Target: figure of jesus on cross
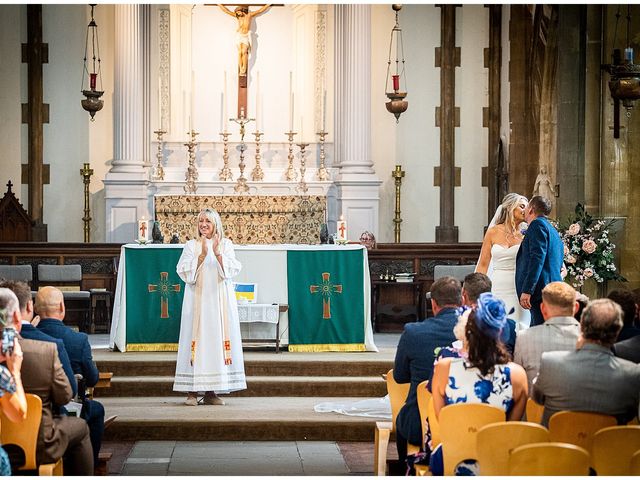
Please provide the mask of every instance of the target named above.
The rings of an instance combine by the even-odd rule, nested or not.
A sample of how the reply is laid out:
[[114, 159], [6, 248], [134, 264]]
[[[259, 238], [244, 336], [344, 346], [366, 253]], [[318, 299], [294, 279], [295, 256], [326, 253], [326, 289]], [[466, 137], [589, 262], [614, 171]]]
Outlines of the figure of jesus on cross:
[[251, 51], [251, 35], [250, 37], [251, 24], [253, 17], [259, 15], [269, 9], [272, 4], [267, 4], [254, 11], [250, 11], [248, 5], [241, 5], [235, 8], [234, 11], [229, 10], [225, 5], [217, 4], [227, 14], [236, 18], [238, 22], [236, 37], [238, 52], [238, 76], [247, 76], [249, 55]]

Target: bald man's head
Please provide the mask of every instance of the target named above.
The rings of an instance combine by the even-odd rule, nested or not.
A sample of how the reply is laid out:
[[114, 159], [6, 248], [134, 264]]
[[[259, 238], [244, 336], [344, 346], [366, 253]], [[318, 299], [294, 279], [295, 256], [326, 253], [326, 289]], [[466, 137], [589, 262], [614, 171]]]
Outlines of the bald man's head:
[[63, 294], [59, 289], [51, 286], [46, 286], [39, 290], [36, 297], [35, 308], [37, 313], [43, 318], [53, 318], [63, 320], [65, 315], [65, 310]]

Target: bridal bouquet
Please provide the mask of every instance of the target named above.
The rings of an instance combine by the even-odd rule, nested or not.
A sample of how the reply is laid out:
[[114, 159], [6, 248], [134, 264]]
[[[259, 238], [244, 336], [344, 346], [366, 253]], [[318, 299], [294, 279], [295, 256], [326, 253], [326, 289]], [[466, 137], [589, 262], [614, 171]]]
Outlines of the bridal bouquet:
[[561, 223], [556, 225], [564, 244], [564, 260], [567, 270], [567, 280], [575, 288], [583, 287], [585, 280], [590, 278], [599, 283], [609, 280], [626, 281], [618, 272], [614, 262], [614, 252], [615, 246], [609, 236], [609, 231], [614, 221], [594, 218], [588, 213], [583, 205], [579, 203], [575, 209], [575, 217], [566, 224]]

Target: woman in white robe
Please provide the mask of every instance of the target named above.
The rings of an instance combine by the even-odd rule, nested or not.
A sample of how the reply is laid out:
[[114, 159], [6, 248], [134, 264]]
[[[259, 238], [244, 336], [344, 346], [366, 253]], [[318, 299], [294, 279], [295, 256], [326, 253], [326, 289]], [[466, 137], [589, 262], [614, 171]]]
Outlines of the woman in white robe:
[[204, 392], [204, 405], [224, 405], [224, 401], [218, 397], [216, 393], [228, 393], [246, 388], [246, 384], [237, 304], [232, 279], [241, 271], [241, 264], [236, 258], [231, 240], [225, 238], [219, 213], [206, 208], [198, 216], [198, 238], [187, 241], [177, 266], [177, 273], [186, 284], [183, 302], [176, 371], [173, 391], [188, 392], [186, 405], [197, 406], [197, 392]]

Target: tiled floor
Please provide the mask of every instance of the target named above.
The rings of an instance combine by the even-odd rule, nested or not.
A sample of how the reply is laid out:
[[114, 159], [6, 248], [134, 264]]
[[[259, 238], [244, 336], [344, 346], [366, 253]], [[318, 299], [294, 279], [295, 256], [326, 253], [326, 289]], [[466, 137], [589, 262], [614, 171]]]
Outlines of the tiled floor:
[[336, 443], [332, 442], [308, 442], [304, 441], [274, 442], [186, 442], [164, 441], [141, 441], [136, 443], [123, 464], [121, 475], [228, 475], [259, 476], [282, 475], [348, 475], [350, 472]]

